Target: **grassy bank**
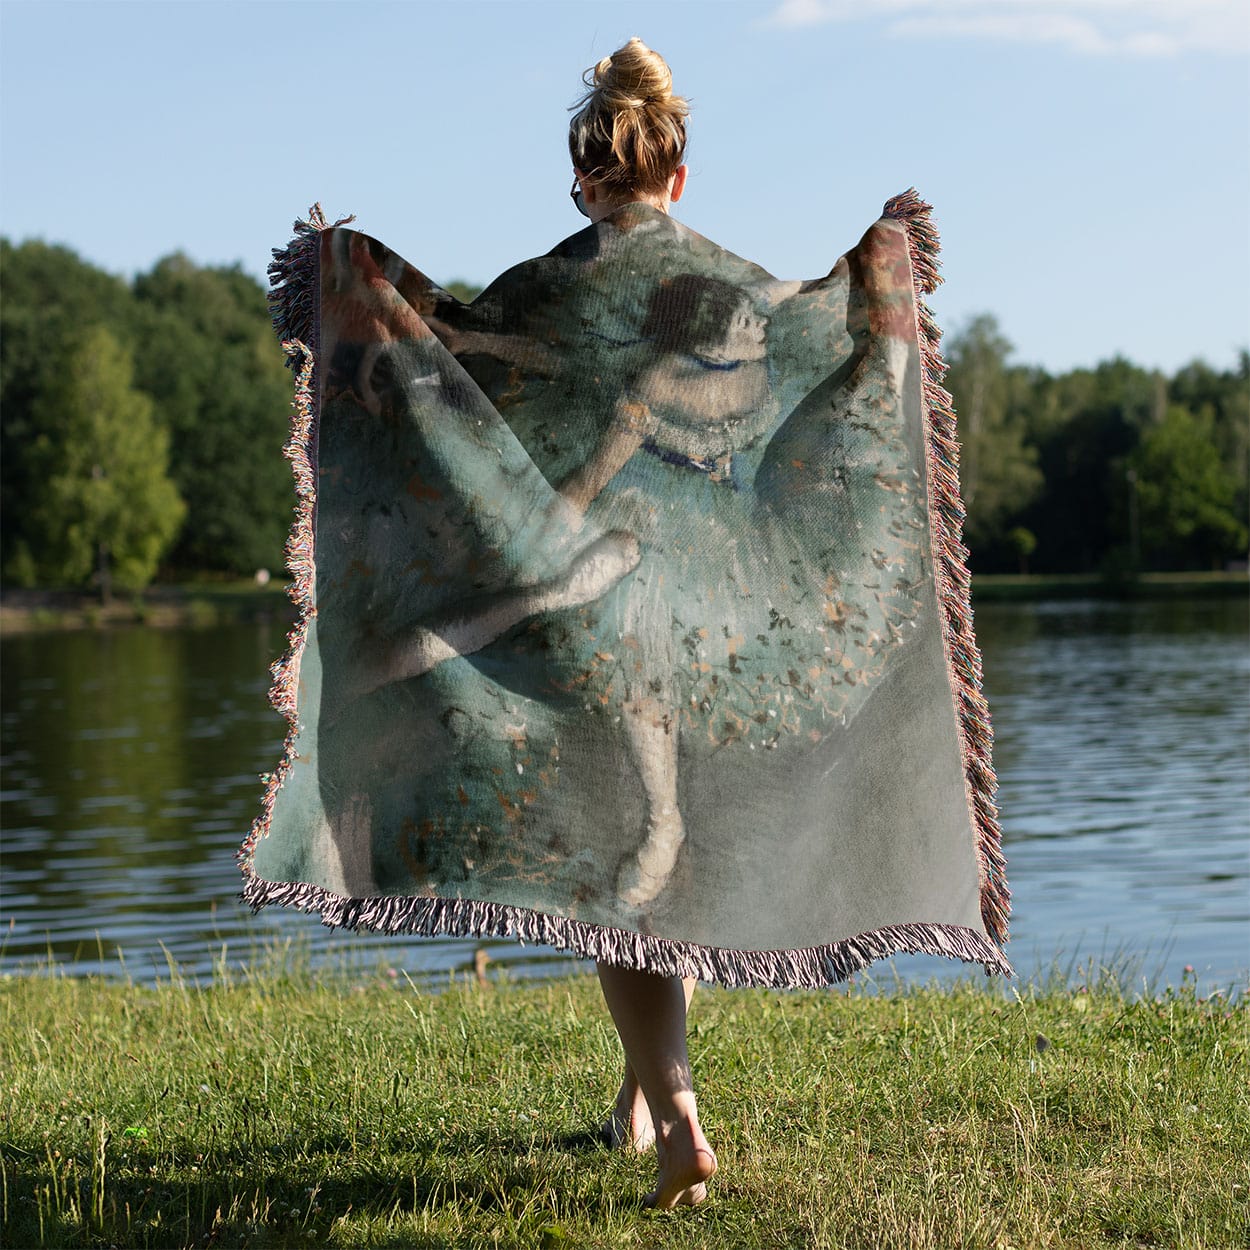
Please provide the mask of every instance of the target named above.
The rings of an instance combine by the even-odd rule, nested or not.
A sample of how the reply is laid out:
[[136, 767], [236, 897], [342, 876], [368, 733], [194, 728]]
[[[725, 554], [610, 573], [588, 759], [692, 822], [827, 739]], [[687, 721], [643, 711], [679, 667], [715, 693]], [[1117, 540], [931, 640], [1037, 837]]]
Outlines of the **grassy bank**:
[[154, 990], [98, 981], [22, 977], [0, 983], [4, 1245], [514, 1247], [940, 1247], [1245, 1246], [1250, 1228], [1250, 1008], [1196, 997], [1191, 986], [1142, 1002], [1108, 986], [1023, 991], [1015, 1000], [983, 986], [889, 994], [698, 991], [692, 1011], [692, 1046], [706, 1127], [722, 1162], [705, 1207], [657, 1215], [638, 1208], [654, 1162], [605, 1151], [589, 1137], [619, 1078], [616, 1042], [593, 980], [581, 978], [529, 986], [494, 984], [428, 995], [387, 977], [343, 979], [271, 972], [202, 990], [175, 983]]
[[[0, 634], [143, 624], [160, 627], [203, 626], [270, 618], [294, 620], [294, 609], [285, 595], [284, 583], [274, 581], [262, 587], [249, 580], [233, 582], [198, 582], [153, 587], [139, 595], [119, 595], [106, 607], [95, 596], [79, 591], [5, 589], [0, 596]], [[1096, 575], [1023, 575], [979, 574], [973, 580], [973, 602], [1070, 598], [1194, 598], [1245, 596], [1250, 589], [1246, 573], [1151, 573], [1132, 580], [1108, 580]]]
[[284, 581], [271, 581], [263, 587], [251, 579], [236, 581], [208, 581], [155, 586], [139, 594], [117, 594], [108, 605], [102, 604], [98, 596], [75, 590], [30, 590], [5, 588], [0, 598], [0, 633], [6, 634], [143, 625], [158, 627], [201, 627], [264, 619], [294, 620], [295, 610], [286, 594]]
[[1113, 599], [1148, 599], [1245, 597], [1250, 591], [1250, 579], [1245, 572], [1210, 571], [1205, 572], [1145, 573], [1134, 577], [1106, 578], [1096, 574], [977, 574], [972, 578], [973, 603], [1012, 600], [1040, 600], [1090, 598]]

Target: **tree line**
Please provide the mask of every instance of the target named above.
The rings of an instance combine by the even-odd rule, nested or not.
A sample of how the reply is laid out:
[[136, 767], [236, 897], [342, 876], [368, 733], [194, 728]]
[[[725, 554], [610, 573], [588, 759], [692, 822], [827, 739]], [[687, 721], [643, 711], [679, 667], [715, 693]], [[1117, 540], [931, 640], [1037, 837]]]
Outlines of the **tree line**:
[[1149, 571], [1214, 569], [1246, 558], [1250, 473], [1250, 353], [1242, 349], [1236, 368], [1221, 371], [1195, 360], [1169, 377], [1119, 358], [1054, 376], [1035, 366], [1011, 363], [1012, 348], [991, 316], [981, 315], [948, 340], [946, 386], [954, 396], [961, 439], [961, 486], [968, 512], [965, 533], [975, 571], [1095, 572], [1114, 577]]
[[[241, 575], [279, 567], [294, 502], [290, 470], [278, 452], [287, 437], [292, 382], [271, 330], [264, 288], [239, 267], [205, 267], [173, 254], [130, 282], [104, 272], [64, 247], [0, 239], [0, 577], [7, 585], [140, 589], [158, 576]], [[1057, 375], [1012, 362], [1012, 349], [991, 316], [981, 316], [948, 339], [945, 349], [963, 444], [961, 473], [974, 571], [1129, 572], [1147, 569], [1206, 569], [1245, 557], [1250, 506], [1250, 355], [1243, 351], [1236, 369], [1221, 371], [1196, 361], [1169, 377], [1119, 359]], [[469, 299], [477, 289], [456, 283], [453, 293]]]

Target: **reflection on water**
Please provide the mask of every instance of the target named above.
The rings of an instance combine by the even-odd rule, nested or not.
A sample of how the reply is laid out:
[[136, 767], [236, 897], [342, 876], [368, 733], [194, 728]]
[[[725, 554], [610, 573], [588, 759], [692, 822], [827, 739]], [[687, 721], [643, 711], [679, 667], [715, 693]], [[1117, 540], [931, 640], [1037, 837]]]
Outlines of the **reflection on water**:
[[[0, 912], [7, 930], [0, 967], [11, 971], [47, 955], [82, 972], [125, 970], [138, 981], [168, 975], [168, 959], [189, 974], [208, 977], [216, 959], [243, 960], [260, 944], [294, 934], [307, 935], [318, 960], [353, 956], [431, 975], [468, 966], [479, 944], [520, 975], [574, 967], [566, 956], [509, 942], [404, 939], [328, 933], [314, 918], [275, 908], [254, 917], [235, 900], [239, 881], [234, 857], [261, 793], [258, 774], [274, 765], [281, 749], [282, 723], [266, 704], [267, 665], [283, 644], [280, 626], [263, 623], [208, 630], [129, 630], [22, 636], [3, 641], [0, 657], [3, 847]], [[1128, 951], [1145, 957], [1146, 970], [1176, 982], [1185, 963], [1224, 986], [1243, 978], [1250, 963], [1250, 803], [1247, 605], [1242, 601], [990, 604], [978, 610], [1015, 912], [1010, 955], [1024, 975], [1061, 960]], [[946, 970], [944, 960], [899, 960], [904, 975], [927, 977]]]

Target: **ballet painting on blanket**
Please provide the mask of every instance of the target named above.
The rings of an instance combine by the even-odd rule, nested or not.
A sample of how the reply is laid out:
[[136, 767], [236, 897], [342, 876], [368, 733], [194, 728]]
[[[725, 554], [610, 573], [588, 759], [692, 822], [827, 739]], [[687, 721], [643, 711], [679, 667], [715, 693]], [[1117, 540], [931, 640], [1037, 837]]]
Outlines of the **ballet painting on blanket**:
[[819, 280], [778, 280], [643, 203], [632, 203], [504, 275], [465, 305], [373, 238], [313, 213], [273, 264], [275, 320], [298, 376], [291, 456], [299, 500], [288, 552], [300, 618], [275, 673], [273, 700], [290, 721], [286, 747], [240, 855], [246, 901], [313, 909], [327, 923], [395, 932], [510, 935], [628, 966], [737, 984], [824, 985], [892, 952], [918, 951], [975, 961], [1004, 974], [1007, 906], [986, 712], [968, 597], [953, 413], [941, 385], [937, 330], [920, 298], [936, 281], [936, 241], [927, 206], [909, 191]]

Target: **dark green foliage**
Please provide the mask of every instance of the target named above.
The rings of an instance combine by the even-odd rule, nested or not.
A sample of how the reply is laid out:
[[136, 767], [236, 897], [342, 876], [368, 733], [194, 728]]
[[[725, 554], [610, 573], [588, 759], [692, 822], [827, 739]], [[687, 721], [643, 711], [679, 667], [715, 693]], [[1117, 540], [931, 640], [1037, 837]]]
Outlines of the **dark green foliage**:
[[951, 345], [946, 385], [956, 397], [962, 444], [961, 463], [961, 490], [969, 513], [964, 536], [974, 551], [1002, 541], [1004, 518], [1015, 515], [1042, 491], [1043, 479], [1037, 465], [1038, 449], [1027, 442], [1023, 416], [1033, 386], [1024, 371], [1007, 368], [1006, 360], [1012, 349], [990, 315], [978, 316]]
[[133, 285], [140, 335], [136, 354], [138, 384], [158, 399], [161, 414], [171, 434], [171, 472], [188, 506], [188, 519], [172, 557], [181, 568], [228, 570], [241, 573], [280, 566], [292, 501], [290, 470], [280, 453], [288, 429], [291, 392], [280, 349], [274, 341], [264, 295], [254, 280], [237, 268], [200, 269], [182, 255], [165, 258]]
[[1195, 361], [1170, 380], [1120, 358], [1058, 376], [1008, 362], [1012, 349], [992, 317], [980, 316], [948, 341], [946, 352], [950, 365], [946, 383], [954, 397], [963, 448], [961, 476], [968, 515], [964, 530], [976, 572], [1057, 572], [1124, 574], [1149, 569], [1210, 569], [1246, 557], [1247, 478], [1250, 474], [1250, 358], [1243, 351], [1237, 370], [1221, 372]]
[[185, 505], [185, 519], [167, 557], [179, 571], [251, 572], [260, 567], [279, 568], [292, 509], [291, 472], [280, 454], [288, 427], [291, 391], [280, 348], [274, 340], [263, 288], [239, 268], [202, 268], [180, 255], [167, 257], [131, 285], [88, 264], [66, 249], [32, 241], [16, 247], [0, 240], [5, 295], [0, 320], [0, 398], [4, 412], [2, 443], [3, 524], [0, 539], [0, 566], [6, 581], [79, 580], [68, 564], [35, 560], [33, 553], [63, 547], [66, 536], [54, 512], [39, 502], [47, 497], [47, 449], [36, 453], [40, 441], [69, 426], [56, 420], [51, 408], [65, 360], [93, 327], [104, 325], [134, 360], [134, 387], [150, 399], [155, 427], [168, 445], [168, 470]]
[[133, 314], [132, 298], [125, 282], [93, 267], [66, 248], [31, 240], [16, 248], [0, 238], [0, 276], [4, 285], [0, 308], [0, 526], [0, 568], [5, 580], [30, 580], [31, 549], [40, 547], [44, 536], [32, 532], [32, 514], [38, 503], [41, 486], [39, 472], [29, 457], [40, 434], [36, 409], [37, 399], [52, 387], [73, 345], [95, 326], [107, 325], [120, 343], [130, 343]]
[[1190, 555], [1217, 567], [1224, 552], [1243, 548], [1248, 534], [1241, 516], [1234, 508], [1238, 485], [1234, 469], [1224, 460], [1214, 440], [1214, 419], [1206, 406], [1198, 417], [1179, 405], [1171, 405], [1161, 422], [1149, 428], [1129, 459], [1137, 492], [1136, 513], [1132, 520], [1134, 542], [1139, 528], [1141, 547], [1173, 567]]
[[1171, 403], [1181, 406], [1209, 423], [1210, 436], [1217, 449], [1221, 464], [1231, 473], [1234, 483], [1233, 513], [1244, 522], [1250, 514], [1250, 351], [1240, 352], [1237, 370], [1221, 373], [1196, 360], [1178, 372], [1169, 384], [1168, 398]]
[[86, 329], [61, 355], [31, 407], [35, 436], [22, 451], [39, 489], [30, 500], [25, 527], [27, 538], [16, 550], [14, 562], [18, 576], [27, 583], [86, 584], [95, 574], [103, 598], [109, 599], [113, 585], [132, 591], [148, 585], [186, 510], [167, 474], [169, 434], [154, 421], [152, 400], [132, 386], [133, 366], [129, 353], [104, 326]]

